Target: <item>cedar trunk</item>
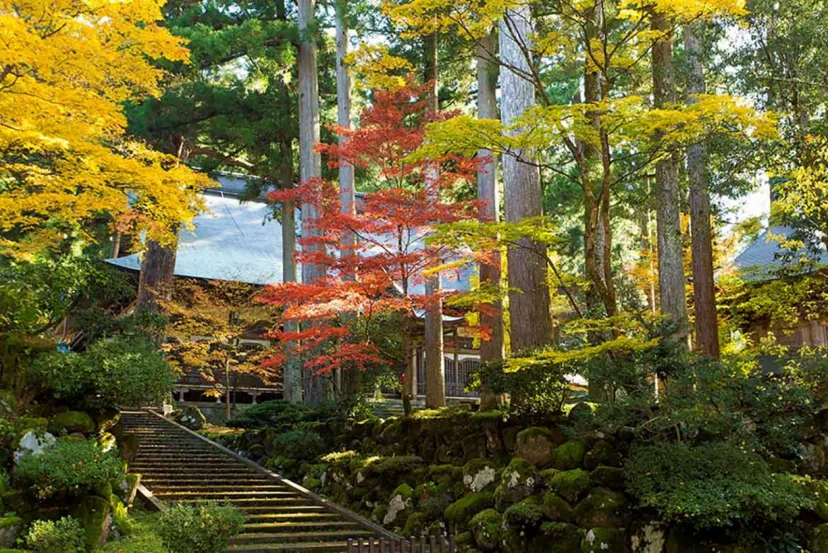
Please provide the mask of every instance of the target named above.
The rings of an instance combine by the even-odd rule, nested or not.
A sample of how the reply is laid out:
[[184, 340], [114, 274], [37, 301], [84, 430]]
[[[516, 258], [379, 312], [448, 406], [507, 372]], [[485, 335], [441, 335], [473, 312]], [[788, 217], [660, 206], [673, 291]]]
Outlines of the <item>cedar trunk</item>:
[[[300, 181], [304, 182], [321, 176], [321, 155], [313, 150], [320, 139], [319, 109], [316, 41], [311, 28], [315, 11], [315, 0], [298, 0], [298, 24], [300, 39], [298, 63], [299, 85], [299, 111]], [[318, 375], [306, 370], [303, 378], [305, 402], [313, 405], [327, 401], [330, 381], [326, 375]], [[309, 238], [316, 234], [316, 230], [311, 222], [318, 218], [316, 206], [305, 202], [301, 208], [303, 236]], [[309, 284], [321, 279], [325, 274], [324, 268], [312, 263], [302, 263], [302, 282]]]
[[[544, 346], [551, 340], [552, 332], [546, 260], [536, 252], [544, 251], [545, 246], [524, 237], [517, 246], [509, 247], [507, 254], [508, 269], [511, 348], [513, 352]], [[501, 121], [507, 126], [536, 103], [534, 85], [520, 74], [532, 72], [531, 61], [525, 53], [532, 33], [531, 14], [529, 5], [521, 5], [506, 11], [499, 27], [499, 47], [503, 66], [500, 75], [502, 106]], [[503, 158], [503, 178], [506, 222], [515, 222], [542, 215], [540, 176], [539, 169], [535, 162], [535, 152], [525, 150], [511, 152]]]
[[[683, 266], [681, 222], [680, 221], [680, 191], [678, 158], [674, 155], [668, 155], [656, 163], [656, 195], [659, 284], [661, 313], [674, 327], [674, 337], [678, 343], [686, 345], [688, 333], [685, 282]], [[662, 34], [652, 47], [654, 104], [656, 108], [662, 108], [676, 101], [676, 91], [672, 58], [672, 41], [670, 27], [664, 15], [654, 12], [652, 16], [652, 30]]]
[[[425, 359], [425, 391], [427, 408], [437, 408], [446, 406], [444, 350], [441, 287], [440, 274], [429, 276], [425, 284], [426, 294], [424, 344], [426, 354]], [[428, 101], [427, 112], [432, 117], [438, 112], [438, 79], [437, 34], [433, 33], [424, 37], [424, 81], [431, 84]], [[435, 165], [431, 165], [426, 168], [425, 183], [430, 189], [430, 193], [439, 194], [436, 183], [439, 178], [439, 168]]]
[[175, 242], [172, 246], [163, 246], [155, 241], [149, 241], [147, 249], [142, 260], [140, 273], [136, 307], [138, 311], [146, 309], [154, 311], [160, 311], [159, 300], [169, 300], [174, 276], [177, 248], [177, 231]]
[[[687, 147], [687, 171], [689, 190], [691, 224], [693, 288], [693, 295], [695, 314], [696, 348], [701, 354], [714, 358], [720, 355], [713, 266], [712, 234], [710, 220], [710, 199], [708, 189], [709, 178], [708, 167], [708, 152], [704, 142]], [[697, 24], [691, 24], [684, 27], [684, 45], [688, 60], [687, 91], [689, 104], [697, 101], [692, 95], [706, 93], [706, 86], [704, 72], [701, 60], [701, 49], [695, 33]]]

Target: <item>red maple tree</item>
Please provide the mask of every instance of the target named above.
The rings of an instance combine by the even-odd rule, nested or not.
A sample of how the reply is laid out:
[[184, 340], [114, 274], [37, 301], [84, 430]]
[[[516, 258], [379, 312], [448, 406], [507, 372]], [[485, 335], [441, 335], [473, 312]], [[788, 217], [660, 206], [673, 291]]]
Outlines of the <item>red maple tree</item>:
[[[382, 314], [401, 313], [403, 345], [406, 367], [410, 366], [411, 317], [436, 298], [425, 295], [423, 284], [428, 273], [458, 257], [450, 248], [425, 241], [435, 225], [476, 218], [479, 205], [475, 202], [451, 201], [447, 199], [476, 178], [479, 160], [448, 155], [421, 161], [411, 161], [407, 158], [422, 144], [425, 126], [429, 121], [423, 99], [428, 90], [425, 86], [410, 85], [395, 91], [376, 93], [373, 104], [361, 113], [359, 129], [335, 129], [348, 139], [339, 145], [320, 144], [317, 149], [327, 156], [331, 168], [346, 162], [375, 176], [374, 187], [379, 190], [358, 197], [356, 214], [342, 213], [336, 184], [319, 179], [302, 183], [295, 189], [270, 192], [269, 199], [275, 202], [293, 201], [311, 203], [318, 209], [318, 219], [309, 222], [316, 232], [299, 240], [302, 250], [296, 254], [298, 262], [317, 264], [326, 268], [325, 278], [312, 283], [285, 283], [268, 287], [258, 300], [282, 308], [278, 329], [271, 334], [282, 345], [291, 344], [289, 355], [303, 358], [305, 368], [317, 375], [339, 368], [364, 369], [371, 363], [389, 364], [393, 363], [373, 343], [370, 331], [372, 319]], [[352, 252], [343, 251], [343, 238], [347, 235], [358, 238]], [[287, 354], [283, 347], [268, 363], [281, 366]], [[439, 167], [439, 177], [425, 179], [426, 167]], [[288, 320], [298, 322], [299, 331], [286, 332]], [[434, 118], [446, 117], [437, 113]]]

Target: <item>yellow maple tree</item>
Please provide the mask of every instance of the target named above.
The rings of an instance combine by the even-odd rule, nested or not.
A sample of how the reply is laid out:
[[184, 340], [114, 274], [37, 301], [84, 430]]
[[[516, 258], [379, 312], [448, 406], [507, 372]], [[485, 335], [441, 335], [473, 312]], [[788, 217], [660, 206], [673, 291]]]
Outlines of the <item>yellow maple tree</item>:
[[151, 63], [154, 58], [186, 63], [190, 54], [183, 41], [160, 26], [162, 0], [0, 0], [0, 252], [21, 257], [49, 248], [69, 232], [83, 233], [90, 223], [114, 222], [124, 229], [146, 232], [148, 238], [167, 241], [180, 222], [188, 222], [202, 206], [196, 192], [207, 183], [206, 178], [181, 165], [175, 157], [159, 153], [127, 138], [124, 102], [145, 95], [157, 95], [164, 72]]

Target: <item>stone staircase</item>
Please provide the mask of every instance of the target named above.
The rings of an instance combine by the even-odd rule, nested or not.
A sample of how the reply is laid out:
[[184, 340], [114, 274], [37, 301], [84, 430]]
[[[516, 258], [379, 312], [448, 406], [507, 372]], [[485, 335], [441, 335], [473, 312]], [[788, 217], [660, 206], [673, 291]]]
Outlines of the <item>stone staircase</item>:
[[150, 492], [152, 500], [160, 502], [159, 507], [176, 503], [191, 504], [208, 501], [230, 503], [245, 511], [248, 517], [243, 532], [232, 539], [228, 552], [262, 553], [267, 552], [347, 552], [347, 539], [396, 538], [393, 534], [357, 515], [330, 503], [297, 485], [238, 456], [217, 444], [153, 413], [144, 411], [131, 411], [122, 413], [121, 421], [126, 432], [139, 436], [139, 451], [129, 470], [142, 475], [141, 484]]

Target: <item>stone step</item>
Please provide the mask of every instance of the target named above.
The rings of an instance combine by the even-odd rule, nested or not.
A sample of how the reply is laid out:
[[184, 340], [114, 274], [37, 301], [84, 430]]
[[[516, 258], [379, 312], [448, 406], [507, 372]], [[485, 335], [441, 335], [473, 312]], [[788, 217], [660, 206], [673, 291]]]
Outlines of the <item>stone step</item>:
[[[247, 507], [266, 507], [272, 510], [276, 509], [280, 509], [287, 506], [296, 506], [313, 505], [308, 499], [297, 496], [294, 498], [262, 498], [258, 497], [248, 498], [228, 498], [228, 502], [236, 506], [244, 508]], [[191, 498], [171, 499], [162, 497], [158, 499], [172, 503], [202, 503], [207, 499], [218, 499], [214, 497], [210, 498], [201, 497]]]
[[350, 538], [366, 538], [371, 537], [374, 533], [364, 530], [353, 530], [349, 531], [325, 531], [303, 532], [288, 532], [276, 534], [266, 533], [245, 533], [238, 535], [231, 539], [231, 544], [243, 544], [272, 543], [277, 540], [279, 544], [290, 543], [318, 543], [347, 541]]
[[273, 480], [263, 477], [255, 477], [250, 474], [224, 474], [219, 476], [214, 474], [206, 474], [198, 476], [190, 475], [183, 477], [179, 474], [159, 474], [154, 474], [156, 475], [143, 477], [141, 482], [147, 485], [150, 483], [162, 484], [174, 481], [175, 485], [188, 486], [200, 486], [209, 483], [214, 483], [218, 485], [248, 485], [271, 484]]
[[247, 522], [251, 524], [258, 523], [278, 523], [294, 521], [301, 524], [305, 522], [333, 522], [342, 521], [341, 515], [325, 510], [318, 512], [306, 512], [302, 511], [271, 513], [260, 513], [248, 512]]
[[269, 534], [293, 531], [323, 530], [334, 530], [347, 531], [350, 533], [363, 531], [357, 523], [341, 520], [320, 521], [314, 520], [290, 520], [292, 521], [274, 522], [249, 522], [244, 525], [244, 532]]
[[158, 494], [165, 493], [178, 493], [191, 492], [195, 493], [210, 492], [238, 492], [242, 491], [265, 492], [269, 491], [274, 492], [286, 492], [295, 493], [285, 486], [262, 483], [244, 485], [219, 483], [215, 484], [183, 485], [179, 481], [175, 481], [168, 484], [162, 484], [154, 486], [154, 493]]
[[172, 491], [163, 491], [153, 492], [155, 496], [161, 499], [168, 499], [172, 501], [176, 501], [180, 498], [189, 498], [194, 497], [212, 499], [234, 499], [238, 498], [242, 499], [263, 498], [295, 498], [299, 496], [293, 491], [282, 489], [266, 489], [262, 490], [233, 488], [229, 490], [218, 490], [214, 491], [200, 490]]
[[347, 541], [343, 542], [315, 543], [276, 543], [256, 544], [232, 545], [228, 547], [228, 553], [236, 552], [241, 553], [303, 553], [307, 552], [320, 553], [347, 553]]
[[265, 514], [271, 514], [278, 513], [292, 516], [296, 514], [307, 514], [312, 513], [317, 514], [330, 512], [324, 507], [312, 504], [299, 504], [295, 505], [290, 505], [280, 506], [276, 512], [271, 505], [239, 505], [237, 506], [249, 515], [254, 516]]

